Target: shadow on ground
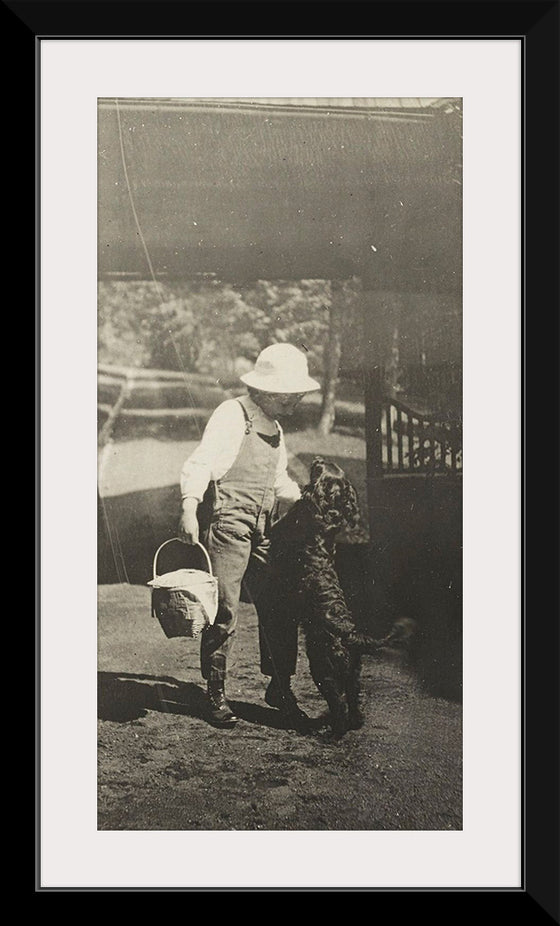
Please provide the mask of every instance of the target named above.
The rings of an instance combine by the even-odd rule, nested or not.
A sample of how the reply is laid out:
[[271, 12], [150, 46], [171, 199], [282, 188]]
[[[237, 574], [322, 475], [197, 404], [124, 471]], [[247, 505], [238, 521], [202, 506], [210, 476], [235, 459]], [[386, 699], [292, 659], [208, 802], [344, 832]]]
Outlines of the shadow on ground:
[[[98, 582], [103, 585], [124, 582], [145, 585], [153, 576], [153, 560], [155, 552], [164, 541], [176, 536], [181, 504], [180, 488], [178, 484], [102, 497], [98, 496]], [[185, 567], [198, 567], [201, 563], [188, 561], [189, 550], [181, 545], [170, 545], [161, 553], [161, 565], [158, 559], [158, 571], [163, 572]], [[329, 455], [330, 460], [347, 469], [349, 478], [357, 484], [363, 480], [360, 463]], [[362, 522], [367, 523], [367, 513], [364, 497], [360, 502]], [[310, 465], [313, 455], [303, 455], [306, 466]]]
[[192, 683], [183, 683], [171, 677], [124, 673], [98, 672], [98, 719], [122, 723], [144, 718], [149, 710], [201, 718], [205, 717], [205, 695], [200, 687]]
[[[155, 552], [163, 542], [175, 536], [181, 505], [179, 485], [174, 485], [121, 494], [98, 499], [98, 584], [110, 584], [122, 582], [144, 585], [153, 577], [153, 560]], [[162, 554], [162, 572], [196, 564], [186, 562], [187, 548], [179, 545], [169, 545]]]
[[[180, 715], [207, 720], [207, 705], [205, 690], [196, 684], [182, 682], [172, 677], [143, 674], [108, 672], [98, 672], [98, 720], [125, 723], [144, 718], [148, 711]], [[294, 729], [290, 723], [279, 711], [248, 702], [230, 699], [229, 703], [237, 716], [247, 723], [272, 729], [285, 730]], [[324, 722], [323, 717], [309, 723], [309, 731], [319, 728]]]

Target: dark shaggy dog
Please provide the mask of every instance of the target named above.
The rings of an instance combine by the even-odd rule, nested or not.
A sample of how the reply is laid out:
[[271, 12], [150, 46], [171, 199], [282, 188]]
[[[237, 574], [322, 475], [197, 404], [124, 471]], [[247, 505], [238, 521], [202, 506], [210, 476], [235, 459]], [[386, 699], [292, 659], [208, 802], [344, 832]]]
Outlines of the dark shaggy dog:
[[405, 619], [397, 622], [387, 636], [378, 640], [358, 631], [348, 607], [335, 566], [335, 537], [342, 527], [354, 527], [360, 519], [356, 493], [340, 467], [317, 457], [311, 466], [310, 483], [303, 489], [301, 498], [271, 531], [270, 563], [273, 583], [271, 592], [273, 607], [295, 614], [304, 633], [311, 676], [328, 705], [333, 736], [338, 738], [348, 731], [362, 726], [363, 718], [359, 707], [361, 656], [365, 653], [374, 653], [383, 647], [402, 642], [412, 633], [412, 622]]

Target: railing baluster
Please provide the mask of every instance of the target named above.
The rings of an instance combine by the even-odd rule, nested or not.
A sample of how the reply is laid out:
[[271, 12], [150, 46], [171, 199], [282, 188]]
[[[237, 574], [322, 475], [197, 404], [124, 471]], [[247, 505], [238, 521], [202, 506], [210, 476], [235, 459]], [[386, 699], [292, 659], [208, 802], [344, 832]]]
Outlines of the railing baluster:
[[453, 427], [451, 437], [451, 468], [453, 473], [456, 473], [457, 469], [457, 460], [456, 437], [456, 428]]
[[427, 471], [430, 467], [429, 455], [430, 453], [430, 435], [428, 422], [423, 418], [419, 424], [422, 440], [422, 457], [424, 468]]
[[424, 430], [424, 424], [422, 419], [419, 418], [415, 420], [417, 424], [418, 444], [418, 451], [419, 467], [423, 472], [425, 469], [425, 453]]
[[385, 407], [386, 433], [387, 461], [387, 467], [389, 471], [393, 471], [393, 461], [392, 438], [391, 408], [391, 406], [389, 402]]
[[403, 452], [403, 444], [402, 421], [402, 413], [400, 407], [396, 407], [396, 412], [397, 447], [398, 461], [398, 467], [399, 471], [403, 471], [404, 467]]
[[407, 412], [407, 433], [408, 443], [409, 465], [410, 470], [414, 470], [414, 425], [412, 416], [410, 412]]
[[428, 435], [429, 445], [429, 469], [433, 471], [436, 467], [436, 458], [435, 454], [436, 448], [435, 434], [435, 430], [433, 422], [426, 422], [426, 426]]

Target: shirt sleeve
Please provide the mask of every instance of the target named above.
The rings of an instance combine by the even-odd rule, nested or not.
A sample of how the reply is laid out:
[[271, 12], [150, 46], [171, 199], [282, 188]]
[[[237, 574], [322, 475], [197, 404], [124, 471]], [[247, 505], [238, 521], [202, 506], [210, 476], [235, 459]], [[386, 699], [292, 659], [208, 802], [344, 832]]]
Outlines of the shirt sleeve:
[[240, 404], [235, 400], [226, 400], [214, 410], [208, 421], [199, 444], [182, 466], [180, 477], [181, 498], [194, 497], [200, 502], [211, 479], [219, 479], [234, 461], [240, 449], [244, 431], [244, 417]]
[[276, 498], [280, 501], [292, 503], [298, 500], [301, 496], [301, 492], [298, 484], [289, 477], [287, 469], [287, 452], [282, 429], [279, 425], [280, 433], [279, 458], [276, 473], [274, 488]]

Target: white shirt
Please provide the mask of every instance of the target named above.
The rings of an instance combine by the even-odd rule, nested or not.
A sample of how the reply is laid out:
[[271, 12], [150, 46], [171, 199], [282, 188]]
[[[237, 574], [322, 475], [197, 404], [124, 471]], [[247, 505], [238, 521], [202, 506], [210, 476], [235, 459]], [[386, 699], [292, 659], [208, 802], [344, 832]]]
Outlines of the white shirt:
[[[228, 399], [221, 403], [214, 411], [208, 421], [199, 445], [184, 463], [180, 476], [181, 498], [194, 497], [200, 502], [210, 481], [219, 479], [226, 474], [234, 462], [239, 452], [245, 432], [245, 417], [238, 399]], [[282, 430], [278, 422], [274, 422], [247, 396], [243, 396], [242, 401], [255, 430], [262, 433], [275, 434], [277, 425], [279, 431], [280, 439], [278, 461], [274, 486], [275, 498], [295, 503], [300, 496], [300, 488], [287, 474], [287, 453]]]

